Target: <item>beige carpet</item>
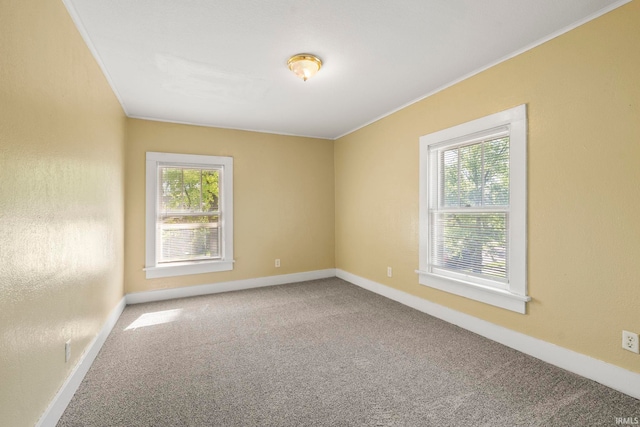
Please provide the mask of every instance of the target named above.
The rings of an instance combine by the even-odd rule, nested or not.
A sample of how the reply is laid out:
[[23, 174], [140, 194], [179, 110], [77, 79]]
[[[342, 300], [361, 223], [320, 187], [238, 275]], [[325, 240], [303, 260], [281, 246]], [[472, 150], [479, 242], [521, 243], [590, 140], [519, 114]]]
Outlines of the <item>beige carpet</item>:
[[334, 278], [280, 286], [131, 306], [127, 307], [61, 419], [58, 426], [615, 426], [617, 417], [640, 417], [640, 401], [555, 367], [417, 311]]

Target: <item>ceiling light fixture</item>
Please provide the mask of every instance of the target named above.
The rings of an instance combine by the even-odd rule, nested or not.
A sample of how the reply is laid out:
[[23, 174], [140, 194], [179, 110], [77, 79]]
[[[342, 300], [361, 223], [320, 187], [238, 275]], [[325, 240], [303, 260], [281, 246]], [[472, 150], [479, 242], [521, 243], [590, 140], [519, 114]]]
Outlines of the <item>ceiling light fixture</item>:
[[292, 72], [305, 81], [315, 75], [320, 69], [322, 65], [322, 61], [316, 56], [309, 54], [298, 54], [293, 56], [288, 60], [287, 65]]

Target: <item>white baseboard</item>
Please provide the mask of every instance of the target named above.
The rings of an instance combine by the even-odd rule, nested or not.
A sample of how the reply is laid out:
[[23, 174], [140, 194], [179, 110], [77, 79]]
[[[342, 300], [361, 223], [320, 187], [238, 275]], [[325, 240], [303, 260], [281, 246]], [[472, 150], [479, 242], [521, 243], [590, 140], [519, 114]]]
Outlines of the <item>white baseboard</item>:
[[327, 278], [336, 276], [336, 269], [328, 269], [305, 272], [232, 281], [209, 284], [167, 289], [147, 291], [126, 294], [126, 300], [127, 304], [134, 304], [205, 295], [210, 294], [270, 286], [313, 280]]
[[55, 427], [67, 406], [71, 400], [93, 362], [120, 316], [126, 305], [126, 301], [124, 296], [117, 305], [111, 312], [102, 328], [97, 335], [89, 345], [74, 368], [37, 423], [35, 427]]
[[468, 330], [551, 364], [597, 382], [640, 400], [640, 374], [622, 368], [533, 337], [526, 335], [460, 312], [356, 275], [352, 274], [340, 269], [336, 269], [336, 276], [358, 286]]

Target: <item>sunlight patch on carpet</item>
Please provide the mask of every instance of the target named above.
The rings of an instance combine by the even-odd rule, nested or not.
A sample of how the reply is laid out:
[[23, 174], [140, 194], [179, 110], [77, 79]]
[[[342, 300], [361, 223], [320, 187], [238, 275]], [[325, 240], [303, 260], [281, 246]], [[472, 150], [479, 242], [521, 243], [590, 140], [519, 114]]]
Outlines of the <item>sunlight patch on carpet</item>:
[[150, 326], [168, 323], [172, 322], [178, 319], [183, 309], [173, 309], [171, 310], [167, 310], [155, 312], [145, 313], [140, 316], [126, 328], [123, 330], [130, 330]]

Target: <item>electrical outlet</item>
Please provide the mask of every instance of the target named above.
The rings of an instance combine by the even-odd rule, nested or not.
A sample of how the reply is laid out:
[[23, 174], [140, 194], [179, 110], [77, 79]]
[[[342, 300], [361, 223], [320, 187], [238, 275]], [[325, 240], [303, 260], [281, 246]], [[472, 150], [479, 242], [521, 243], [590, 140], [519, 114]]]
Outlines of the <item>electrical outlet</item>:
[[636, 353], [639, 353], [639, 338], [638, 334], [627, 331], [622, 331], [622, 347], [626, 350]]
[[388, 277], [392, 277], [392, 267], [387, 267], [387, 275]]
[[278, 268], [279, 268], [281, 264], [280, 263], [280, 259], [275, 259], [275, 267]]
[[66, 363], [70, 360], [71, 356], [71, 340], [67, 340], [65, 343], [65, 363]]

